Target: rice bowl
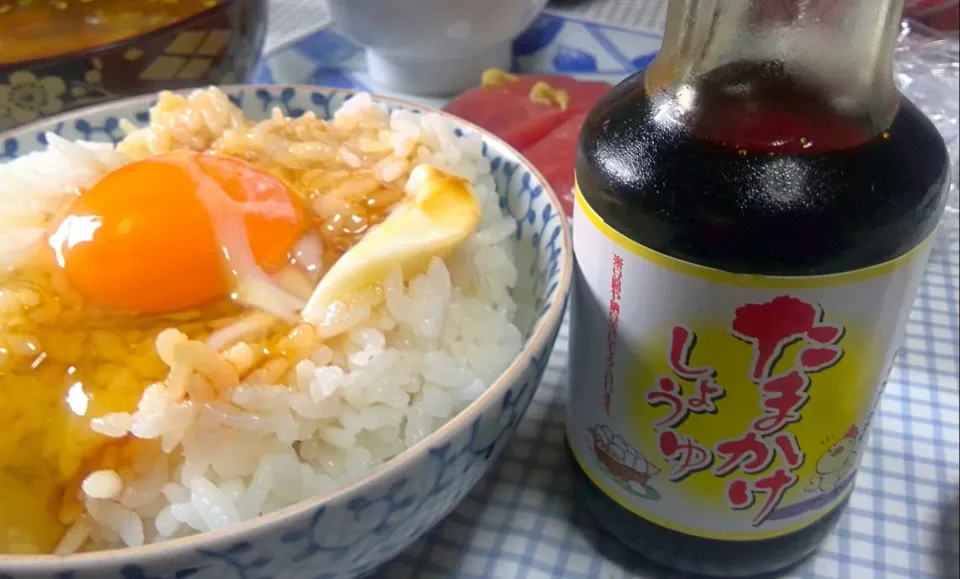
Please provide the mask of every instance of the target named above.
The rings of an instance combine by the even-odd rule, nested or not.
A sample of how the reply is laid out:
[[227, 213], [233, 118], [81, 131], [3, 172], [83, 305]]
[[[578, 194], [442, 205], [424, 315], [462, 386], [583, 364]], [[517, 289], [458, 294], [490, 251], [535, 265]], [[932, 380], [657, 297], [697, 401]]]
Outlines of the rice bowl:
[[[458, 135], [443, 117], [401, 111], [389, 115], [362, 95], [348, 102], [332, 123], [369, 129], [417, 160], [466, 178], [482, 210], [477, 226], [455, 251], [408, 278], [395, 269], [381, 281], [382, 296], [340, 314], [340, 329], [316, 331], [294, 323], [283, 328], [286, 349], [299, 351], [287, 367], [266, 361], [229, 386], [230, 395], [199, 402], [171, 394], [171, 376], [147, 385], [134, 410], [101, 414], [90, 421], [90, 428], [107, 438], [155, 441], [163, 452], [159, 460], [130, 467], [128, 473], [103, 467], [85, 473], [79, 487], [85, 508], [58, 543], [59, 552], [138, 545], [227, 527], [341, 488], [419, 442], [484, 393], [523, 348], [523, 332], [514, 321], [518, 308], [510, 293], [519, 276], [511, 253], [517, 218], [505, 217], [480, 139], [471, 134]], [[236, 370], [249, 365], [250, 352], [263, 344], [248, 336], [263, 331], [263, 310], [189, 337], [174, 327], [163, 328], [150, 337], [158, 357], [172, 370], [183, 372], [184, 362], [175, 358], [187, 351], [207, 381], [217, 382], [217, 368], [229, 363]], [[229, 108], [219, 119], [208, 115], [202, 126], [187, 133], [161, 125], [135, 133], [116, 150], [50, 140], [51, 148], [61, 152], [84, 146], [104, 168], [116, 165], [115, 153], [129, 158], [161, 154], [175, 144], [237, 152], [237, 145], [224, 138], [223, 127], [243, 125]], [[376, 169], [380, 183], [409, 184], [410, 164], [400, 169], [390, 153]], [[277, 116], [265, 123], [273, 132], [295, 134], [289, 120]], [[537, 314], [551, 324], [560, 289]], [[270, 135], [263, 124], [245, 128], [244, 152], [249, 152], [251, 134]], [[274, 149], [295, 151], [316, 161], [317, 148], [285, 145]], [[419, 130], [428, 142], [400, 143]], [[28, 156], [0, 171], [29, 165]], [[194, 95], [199, 100], [215, 98], [215, 92]], [[33, 158], [32, 163], [49, 165], [53, 160]], [[269, 138], [254, 142], [269, 150]], [[51, 194], [32, 196], [50, 203]], [[20, 230], [15, 241], [29, 238]], [[341, 161], [356, 164], [347, 155]]]

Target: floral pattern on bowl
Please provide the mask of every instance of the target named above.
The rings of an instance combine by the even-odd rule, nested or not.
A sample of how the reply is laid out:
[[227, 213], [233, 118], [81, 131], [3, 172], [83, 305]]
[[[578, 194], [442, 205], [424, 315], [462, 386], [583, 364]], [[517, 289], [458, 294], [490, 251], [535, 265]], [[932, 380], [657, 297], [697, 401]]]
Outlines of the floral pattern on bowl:
[[[306, 502], [226, 530], [133, 549], [65, 557], [0, 557], [0, 579], [345, 579], [364, 575], [398, 554], [435, 525], [461, 501], [499, 455], [525, 413], [543, 375], [561, 324], [572, 274], [572, 250], [566, 223], [559, 211], [559, 203], [540, 175], [506, 144], [470, 124], [458, 120], [460, 131], [482, 134], [484, 155], [490, 160], [504, 210], [518, 223], [513, 242], [520, 280], [513, 296], [526, 314], [516, 320], [527, 339], [524, 350], [495, 384], [477, 401], [428, 438], [360, 480], [320, 500]], [[122, 117], [143, 124], [154, 98], [129, 99], [35, 123], [0, 137], [0, 162], [43, 148], [47, 130], [70, 139], [117, 141], [122, 137], [118, 122]], [[252, 119], [266, 118], [274, 105], [293, 115], [309, 111], [328, 118], [353, 93], [317, 87], [248, 86], [223, 89]], [[417, 106], [389, 99], [378, 99], [389, 107], [416, 110]]]
[[55, 114], [123, 97], [168, 89], [173, 90], [208, 84], [245, 82], [253, 73], [262, 49], [266, 27], [267, 0], [228, 0], [173, 25], [125, 40], [52, 58], [47, 58], [21, 63], [0, 64], [0, 131]]

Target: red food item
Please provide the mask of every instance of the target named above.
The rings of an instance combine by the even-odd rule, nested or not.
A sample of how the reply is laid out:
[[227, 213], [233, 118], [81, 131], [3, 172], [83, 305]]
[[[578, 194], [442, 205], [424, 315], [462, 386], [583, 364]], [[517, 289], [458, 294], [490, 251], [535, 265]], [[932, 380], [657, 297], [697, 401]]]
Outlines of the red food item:
[[[580, 81], [570, 77], [557, 75], [515, 75], [512, 80], [504, 77], [498, 86], [476, 88], [467, 91], [449, 103], [444, 109], [493, 133], [517, 149], [540, 171], [559, 197], [567, 216], [571, 216], [573, 204], [574, 169], [579, 132], [587, 114], [605, 93], [612, 88], [609, 83], [593, 81]], [[536, 85], [542, 82], [548, 84], [552, 91], [566, 91], [566, 106], [556, 103], [534, 102], [530, 95]]]
[[956, 0], [907, 0], [904, 10], [904, 17], [916, 20], [934, 29], [946, 32], [955, 37], [960, 27], [960, 3]]
[[574, 197], [573, 190], [575, 179], [574, 171], [579, 132], [588, 113], [580, 113], [571, 117], [545, 138], [523, 152], [524, 156], [541, 172], [559, 198], [566, 216], [572, 215]]
[[557, 75], [535, 75], [525, 74], [516, 76], [517, 80], [513, 82], [505, 82], [503, 88], [507, 91], [528, 99], [531, 91], [537, 82], [545, 82], [554, 89], [566, 91], [569, 97], [569, 102], [566, 110], [567, 114], [585, 113], [590, 111], [599, 99], [613, 87], [609, 83], [597, 81], [581, 81], [569, 76]]
[[474, 88], [464, 93], [444, 107], [446, 111], [475, 124], [493, 133], [521, 152], [525, 149], [543, 138], [566, 118], [567, 114], [557, 107], [540, 105], [533, 102], [525, 95], [518, 95], [504, 88]]

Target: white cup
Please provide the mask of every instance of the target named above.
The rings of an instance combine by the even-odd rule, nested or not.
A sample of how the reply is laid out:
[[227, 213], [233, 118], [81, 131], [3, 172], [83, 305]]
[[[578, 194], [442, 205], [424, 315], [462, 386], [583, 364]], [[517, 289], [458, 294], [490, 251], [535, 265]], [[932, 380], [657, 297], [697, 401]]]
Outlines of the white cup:
[[544, 7], [548, 0], [328, 0], [334, 25], [341, 33], [365, 48], [369, 73], [378, 84], [395, 91], [423, 95], [448, 96], [477, 85], [483, 71], [490, 68], [510, 69], [512, 55], [511, 42], [531, 24]]

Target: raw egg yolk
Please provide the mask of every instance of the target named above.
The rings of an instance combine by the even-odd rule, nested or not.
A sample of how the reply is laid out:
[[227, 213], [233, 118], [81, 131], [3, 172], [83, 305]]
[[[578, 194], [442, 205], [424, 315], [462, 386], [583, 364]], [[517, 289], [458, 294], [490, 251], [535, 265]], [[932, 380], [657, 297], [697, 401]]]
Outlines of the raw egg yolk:
[[107, 307], [142, 313], [158, 314], [190, 309], [230, 294], [233, 279], [254, 268], [270, 274], [284, 266], [289, 250], [306, 228], [302, 213], [284, 183], [241, 160], [209, 154], [178, 152], [151, 158], [127, 165], [106, 175], [90, 189], [82, 191], [48, 240], [73, 287], [91, 302]]

